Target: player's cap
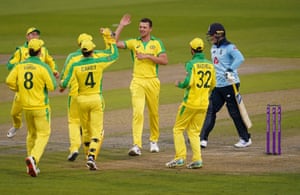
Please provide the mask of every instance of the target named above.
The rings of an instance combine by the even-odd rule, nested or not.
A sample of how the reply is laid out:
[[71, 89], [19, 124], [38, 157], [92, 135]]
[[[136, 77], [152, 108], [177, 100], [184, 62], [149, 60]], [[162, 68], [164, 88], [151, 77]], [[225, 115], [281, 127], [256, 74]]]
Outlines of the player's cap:
[[204, 43], [202, 39], [200, 38], [194, 38], [190, 43], [191, 48], [194, 50], [199, 51], [203, 51], [204, 49]]
[[93, 51], [96, 46], [91, 40], [83, 40], [81, 43], [81, 50], [85, 52], [88, 52]]
[[207, 35], [211, 35], [211, 36], [215, 34], [221, 35], [225, 36], [225, 29], [223, 25], [219, 23], [212, 23], [211, 25], [210, 23], [208, 30]]
[[88, 40], [92, 41], [93, 37], [91, 35], [84, 33], [83, 33], [79, 35], [77, 41], [78, 45], [81, 45], [82, 41], [87, 40]]
[[31, 49], [33, 49], [35, 52], [41, 49], [41, 48], [44, 44], [44, 41], [40, 39], [31, 39], [28, 44], [28, 48]]
[[26, 35], [27, 35], [33, 32], [38, 32], [36, 33], [40, 34], [40, 30], [36, 29], [38, 28], [32, 27], [28, 29], [26, 33]]

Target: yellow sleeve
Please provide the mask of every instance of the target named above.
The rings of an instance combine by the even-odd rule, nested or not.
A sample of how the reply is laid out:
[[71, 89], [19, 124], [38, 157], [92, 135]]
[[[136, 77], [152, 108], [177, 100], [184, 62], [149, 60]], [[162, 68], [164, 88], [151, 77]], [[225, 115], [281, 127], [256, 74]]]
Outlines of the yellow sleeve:
[[53, 58], [49, 53], [47, 49], [48, 48], [43, 47], [42, 50], [42, 55], [43, 59], [40, 59], [44, 62], [49, 65], [49, 66], [53, 73], [57, 73], [58, 72], [57, 70], [57, 66]]
[[9, 88], [13, 91], [18, 91], [17, 82], [17, 67], [15, 67], [9, 74], [6, 79], [6, 83]]
[[9, 60], [7, 64], [7, 68], [9, 71], [12, 70], [17, 63], [21, 62], [21, 56], [22, 58], [21, 54], [21, 50], [19, 47], [14, 53]]

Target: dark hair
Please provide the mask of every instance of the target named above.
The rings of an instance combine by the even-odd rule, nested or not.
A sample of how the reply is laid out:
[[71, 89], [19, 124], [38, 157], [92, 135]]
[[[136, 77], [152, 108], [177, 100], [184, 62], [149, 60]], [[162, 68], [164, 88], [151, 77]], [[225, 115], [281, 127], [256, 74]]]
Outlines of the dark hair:
[[38, 51], [34, 51], [34, 49], [30, 48], [29, 51], [29, 55], [32, 56], [37, 56], [40, 51], [40, 48]]
[[192, 50], [196, 53], [202, 53], [203, 51], [204, 50], [200, 47], [196, 48], [198, 49], [193, 49], [192, 47]]
[[139, 21], [145, 23], [149, 23], [149, 26], [152, 27], [152, 20], [148, 18], [143, 18]]
[[82, 53], [84, 57], [88, 57], [92, 55], [91, 54], [94, 52], [92, 51], [86, 51], [86, 49], [82, 49]]

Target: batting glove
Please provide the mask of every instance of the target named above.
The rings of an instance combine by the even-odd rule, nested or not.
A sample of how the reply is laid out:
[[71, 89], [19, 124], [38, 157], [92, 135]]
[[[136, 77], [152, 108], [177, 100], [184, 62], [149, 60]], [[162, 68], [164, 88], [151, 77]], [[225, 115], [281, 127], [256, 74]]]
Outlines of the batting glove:
[[225, 77], [229, 82], [233, 82], [235, 78], [234, 77], [233, 72], [229, 70], [228, 72], [228, 69], [225, 73]]

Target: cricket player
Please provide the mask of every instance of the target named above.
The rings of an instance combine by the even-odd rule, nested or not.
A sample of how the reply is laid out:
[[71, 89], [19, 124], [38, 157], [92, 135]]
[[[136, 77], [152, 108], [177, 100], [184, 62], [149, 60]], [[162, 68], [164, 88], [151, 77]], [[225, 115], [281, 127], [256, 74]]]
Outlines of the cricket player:
[[[40, 37], [40, 30], [34, 27], [30, 27], [26, 32], [26, 41], [23, 45], [16, 48], [16, 50], [9, 60], [7, 64], [7, 67], [10, 72], [18, 62], [19, 63], [25, 60], [29, 57], [28, 44], [31, 39], [39, 39]], [[11, 110], [11, 114], [13, 121], [13, 127], [8, 130], [7, 137], [11, 138], [16, 135], [17, 131], [22, 127], [22, 107], [20, 104], [20, 100], [17, 92], [16, 91], [15, 95]], [[40, 59], [47, 64], [51, 69], [56, 78], [58, 78], [59, 74], [57, 70], [57, 66], [53, 58], [49, 53], [46, 47], [42, 47], [41, 49], [41, 53], [39, 56]]]
[[111, 54], [105, 57], [93, 58], [93, 52], [96, 46], [91, 40], [85, 40], [81, 42], [81, 52], [84, 57], [80, 60], [72, 64], [64, 80], [61, 81], [61, 87], [65, 88], [71, 85], [76, 86], [77, 90], [77, 101], [79, 112], [80, 122], [82, 126], [83, 141], [85, 146], [89, 146], [87, 165], [90, 170], [97, 170], [96, 161], [99, 152], [102, 144], [104, 134], [103, 125], [104, 100], [102, 94], [102, 78], [104, 69], [105, 69], [117, 60], [119, 54], [116, 45], [115, 39], [112, 38], [108, 41], [111, 45]]
[[[79, 154], [79, 149], [81, 145], [81, 128], [79, 115], [78, 111], [77, 100], [77, 88], [73, 86], [69, 86], [68, 103], [68, 123], [69, 135], [70, 145], [69, 149], [70, 153], [67, 159], [74, 162]], [[83, 57], [81, 50], [82, 49], [78, 49], [78, 50], [68, 55], [63, 68], [60, 75], [61, 75], [60, 80], [64, 80], [72, 64], [82, 59]], [[103, 57], [111, 54], [110, 48], [106, 48], [106, 50], [93, 50], [93, 57]], [[103, 37], [106, 46], [108, 46], [108, 40], [110, 39], [111, 33], [110, 29], [105, 28], [101, 28], [100, 31]], [[77, 43], [80, 48], [82, 41], [87, 40], [92, 41], [93, 37], [90, 35], [85, 33], [81, 33], [77, 39]], [[89, 146], [83, 145], [85, 155], [89, 154], [88, 153]]]
[[56, 80], [52, 71], [47, 64], [43, 62], [40, 58], [44, 42], [39, 39], [31, 39], [28, 44], [28, 53], [30, 57], [23, 61], [15, 65], [15, 66], [9, 74], [6, 80], [6, 83], [11, 90], [18, 92], [18, 97], [24, 113], [28, 131], [26, 140], [27, 152], [26, 165], [27, 163], [27, 173], [33, 177], [36, 177], [40, 171], [37, 167], [43, 154], [49, 138], [51, 130], [50, 127], [51, 115], [48, 95], [48, 91], [52, 91], [56, 89]]
[[211, 61], [207, 60], [203, 52], [204, 48], [203, 40], [199, 38], [194, 38], [190, 43], [191, 53], [194, 57], [185, 64], [186, 74], [184, 81], [176, 81], [175, 85], [180, 88], [185, 89], [184, 97], [182, 102], [178, 109], [176, 120], [173, 130], [174, 143], [175, 147], [175, 158], [165, 165], [170, 168], [179, 167], [184, 165], [186, 160], [187, 152], [184, 135], [183, 134], [186, 130], [189, 139], [193, 155], [192, 158], [192, 162], [187, 165], [187, 168], [194, 169], [202, 167], [202, 160], [199, 136], [201, 128], [205, 119], [206, 113], [209, 103], [209, 96], [216, 84], [216, 75], [214, 67]]
[[203, 126], [200, 137], [201, 141], [201, 147], [203, 148], [207, 147], [209, 133], [213, 130], [215, 124], [216, 118], [216, 113], [222, 108], [225, 103], [230, 116], [233, 120], [235, 126], [237, 130], [239, 137], [239, 141], [233, 146], [239, 148], [249, 147], [252, 143], [248, 130], [243, 120], [241, 115], [236, 101], [235, 96], [234, 90], [231, 81], [228, 80], [228, 77], [233, 78], [233, 81], [238, 90], [240, 83], [240, 81], [237, 70], [244, 61], [244, 58], [242, 54], [235, 45], [227, 40], [226, 37], [225, 29], [222, 24], [218, 23], [209, 24], [209, 28], [207, 33], [208, 39], [212, 44], [211, 51], [211, 58], [214, 64], [216, 71], [216, 78], [217, 82], [216, 87], [212, 92], [210, 98], [210, 102], [209, 107], [207, 113], [206, 119]]
[[118, 48], [129, 49], [133, 60], [133, 77], [130, 86], [132, 101], [133, 116], [132, 123], [133, 143], [133, 147], [129, 149], [128, 155], [133, 156], [140, 156], [142, 147], [142, 137], [144, 118], [144, 110], [145, 104], [147, 105], [149, 114], [150, 132], [150, 152], [159, 152], [158, 141], [160, 133], [159, 128], [159, 104], [160, 82], [158, 76], [158, 71], [159, 65], [166, 65], [168, 62], [166, 51], [164, 45], [161, 40], [151, 35], [152, 29], [152, 21], [148, 18], [140, 19], [139, 26], [140, 37], [128, 39], [124, 41], [120, 41], [119, 38], [120, 34], [124, 27], [131, 23], [130, 15], [125, 14], [122, 18], [115, 33], [116, 35], [117, 44]]

